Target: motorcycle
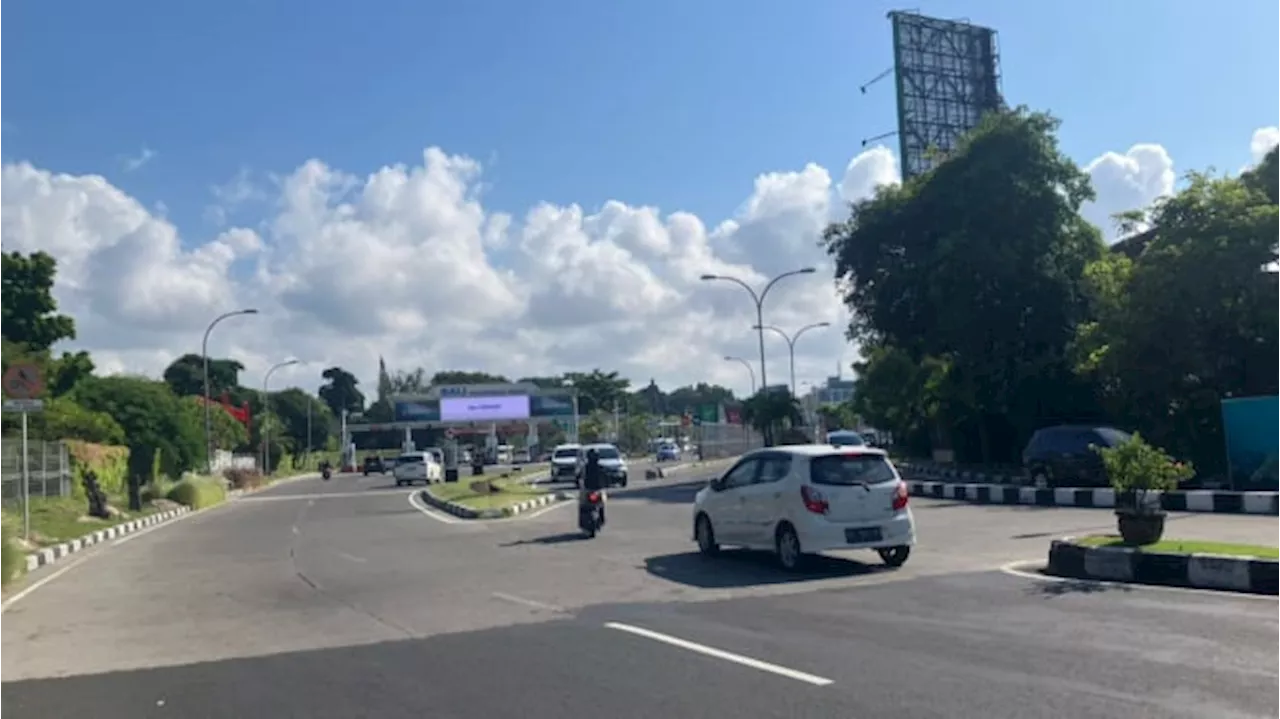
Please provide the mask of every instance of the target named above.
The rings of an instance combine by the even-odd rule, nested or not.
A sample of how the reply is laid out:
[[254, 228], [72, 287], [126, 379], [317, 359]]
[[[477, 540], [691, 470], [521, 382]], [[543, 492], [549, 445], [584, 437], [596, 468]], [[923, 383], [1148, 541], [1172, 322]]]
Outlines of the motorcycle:
[[326, 467], [322, 471], [322, 476], [323, 480], [328, 481], [331, 477], [331, 472], [330, 468]]
[[579, 527], [586, 534], [587, 538], [594, 538], [604, 525], [603, 494], [599, 491], [590, 491], [579, 505], [578, 516]]

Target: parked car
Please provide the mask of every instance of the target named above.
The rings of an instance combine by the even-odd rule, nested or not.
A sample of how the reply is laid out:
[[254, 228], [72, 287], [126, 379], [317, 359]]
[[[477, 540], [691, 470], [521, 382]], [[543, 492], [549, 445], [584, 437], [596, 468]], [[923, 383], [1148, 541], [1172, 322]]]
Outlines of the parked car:
[[693, 510], [694, 539], [703, 554], [714, 555], [724, 544], [774, 552], [783, 569], [794, 570], [801, 568], [807, 555], [839, 549], [873, 549], [887, 566], [898, 567], [906, 561], [917, 538], [907, 487], [883, 450], [866, 447], [836, 447], [826, 444], [773, 447], [747, 453], [720, 478], [714, 479], [696, 495]]
[[680, 448], [673, 443], [667, 444], [659, 445], [656, 452], [656, 462], [673, 461], [679, 461], [681, 454]]
[[577, 481], [579, 476], [581, 445], [572, 443], [558, 445], [554, 448], [550, 461], [550, 481]]
[[383, 459], [379, 456], [374, 455], [365, 457], [362, 469], [365, 477], [373, 473], [385, 474], [387, 469]]
[[522, 449], [513, 451], [513, 464], [526, 464], [532, 461], [531, 455], [528, 449]]
[[443, 467], [432, 453], [424, 451], [404, 453], [397, 458], [393, 473], [396, 486], [411, 485], [419, 481], [429, 483], [443, 481]]
[[1089, 446], [1106, 447], [1115, 446], [1131, 438], [1129, 433], [1107, 426], [1083, 425], [1058, 425], [1039, 429], [1032, 436], [1023, 452], [1022, 459], [1028, 483], [1038, 488], [1075, 487], [1106, 487], [1109, 483], [1101, 457]]
[[827, 433], [827, 443], [839, 447], [853, 446], [853, 447], [869, 445], [868, 443], [860, 433], [848, 430], [835, 430]]
[[628, 468], [625, 458], [615, 445], [606, 443], [596, 443], [582, 446], [580, 464], [577, 474], [577, 481], [581, 484], [582, 472], [581, 466], [585, 466], [586, 452], [596, 450], [600, 465], [608, 481], [608, 486], [626, 487], [628, 482]]

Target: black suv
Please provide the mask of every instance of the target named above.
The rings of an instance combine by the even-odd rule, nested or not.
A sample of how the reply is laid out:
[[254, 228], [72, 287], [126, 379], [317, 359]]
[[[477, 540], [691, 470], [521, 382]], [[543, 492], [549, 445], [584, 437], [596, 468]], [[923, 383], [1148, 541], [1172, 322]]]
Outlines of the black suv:
[[380, 456], [370, 456], [365, 458], [363, 466], [363, 474], [367, 476], [375, 472], [381, 474], [386, 474], [386, 467], [383, 460]]
[[1060, 425], [1039, 429], [1032, 436], [1023, 452], [1023, 464], [1030, 484], [1038, 488], [1075, 487], [1103, 487], [1110, 485], [1100, 456], [1090, 446], [1111, 447], [1127, 441], [1131, 434], [1111, 427], [1086, 425]]

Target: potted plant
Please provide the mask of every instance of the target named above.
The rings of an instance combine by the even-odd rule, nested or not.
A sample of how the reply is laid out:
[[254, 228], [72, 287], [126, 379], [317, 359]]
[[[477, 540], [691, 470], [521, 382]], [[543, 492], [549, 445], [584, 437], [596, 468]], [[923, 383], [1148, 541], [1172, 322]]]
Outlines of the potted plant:
[[1126, 544], [1140, 546], [1157, 542], [1162, 538], [1166, 514], [1160, 504], [1159, 493], [1175, 489], [1181, 482], [1195, 475], [1191, 465], [1177, 462], [1159, 448], [1152, 446], [1135, 433], [1126, 441], [1111, 447], [1093, 448], [1101, 457], [1110, 482], [1116, 493], [1115, 503], [1119, 534]]

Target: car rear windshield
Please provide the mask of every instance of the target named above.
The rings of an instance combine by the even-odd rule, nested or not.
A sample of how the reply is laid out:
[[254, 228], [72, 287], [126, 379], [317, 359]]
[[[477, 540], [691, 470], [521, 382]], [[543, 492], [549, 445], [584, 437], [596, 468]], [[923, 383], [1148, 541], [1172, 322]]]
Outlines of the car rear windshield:
[[829, 444], [836, 446], [861, 446], [865, 445], [865, 440], [858, 434], [851, 432], [845, 433], [833, 433], [829, 435]]
[[421, 455], [403, 455], [396, 460], [396, 464], [423, 463], [425, 458]]
[[851, 453], [847, 454], [837, 454], [815, 457], [810, 461], [810, 480], [813, 484], [824, 485], [853, 486], [865, 484], [876, 484], [897, 480], [894, 472], [887, 459], [881, 455]]
[[576, 458], [578, 455], [578, 450], [574, 449], [559, 449], [554, 451], [554, 458], [564, 459], [565, 458]]

